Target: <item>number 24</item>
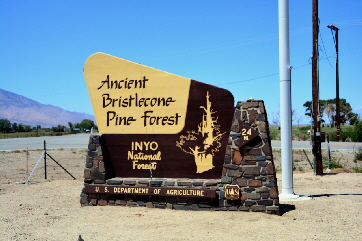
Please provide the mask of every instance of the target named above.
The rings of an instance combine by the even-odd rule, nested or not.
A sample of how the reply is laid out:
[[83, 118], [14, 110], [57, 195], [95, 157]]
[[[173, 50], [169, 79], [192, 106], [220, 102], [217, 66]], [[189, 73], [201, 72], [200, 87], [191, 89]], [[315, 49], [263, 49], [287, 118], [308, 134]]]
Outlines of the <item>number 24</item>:
[[242, 134], [243, 136], [247, 135], [251, 135], [251, 129], [248, 129], [248, 130], [244, 128], [242, 130]]

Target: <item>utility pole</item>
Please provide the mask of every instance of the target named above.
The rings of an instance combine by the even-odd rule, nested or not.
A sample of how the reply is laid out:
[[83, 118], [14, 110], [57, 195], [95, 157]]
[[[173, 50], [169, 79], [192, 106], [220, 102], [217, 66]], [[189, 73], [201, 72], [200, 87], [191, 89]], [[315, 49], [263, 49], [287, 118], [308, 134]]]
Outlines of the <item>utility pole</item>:
[[312, 14], [313, 34], [313, 45], [312, 68], [312, 85], [313, 113], [313, 144], [313, 150], [315, 166], [314, 171], [315, 169], [315, 175], [323, 175], [323, 170], [321, 150], [320, 122], [319, 103], [319, 91], [318, 58], [319, 60], [318, 51], [318, 36], [319, 32], [318, 13], [318, 0], [313, 0]]
[[340, 108], [339, 89], [339, 68], [338, 61], [339, 57], [338, 50], [338, 34], [339, 28], [333, 25], [328, 25], [327, 27], [335, 31], [335, 39], [336, 57], [336, 128], [337, 140], [339, 143], [340, 139], [340, 130], [341, 132], [340, 125]]

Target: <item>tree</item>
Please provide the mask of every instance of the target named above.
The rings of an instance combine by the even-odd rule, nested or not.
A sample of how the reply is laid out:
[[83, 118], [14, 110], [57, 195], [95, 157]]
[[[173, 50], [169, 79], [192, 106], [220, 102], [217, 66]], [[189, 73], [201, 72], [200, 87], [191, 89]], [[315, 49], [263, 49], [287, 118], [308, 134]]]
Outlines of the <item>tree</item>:
[[291, 112], [292, 118], [292, 123], [297, 122], [298, 128], [300, 123], [304, 118], [303, 114], [302, 116], [298, 115], [295, 109], [292, 109], [292, 114]]
[[[307, 116], [308, 116], [312, 118], [313, 110], [313, 103], [312, 101], [308, 101], [302, 106], [306, 107], [305, 114]], [[323, 100], [320, 100], [319, 103], [320, 115], [320, 119], [321, 123], [322, 123], [326, 122], [324, 121], [323, 116], [324, 108], [325, 108]]]
[[74, 126], [73, 125], [71, 122], [68, 122], [68, 124], [71, 132], [72, 131], [73, 131]]
[[336, 108], [335, 110], [335, 105], [334, 105], [331, 103], [327, 103], [326, 108], [325, 106], [324, 113], [328, 116], [330, 124], [331, 124], [331, 127], [334, 127], [335, 125], [335, 114]]
[[24, 132], [30, 132], [31, 130], [31, 126], [29, 125], [24, 125]]
[[17, 123], [12, 123], [12, 129], [14, 132], [18, 132], [18, 127]]
[[[335, 99], [321, 100], [319, 101], [319, 105], [321, 117], [321, 121], [324, 122], [323, 117], [323, 113], [325, 113], [328, 117], [331, 125], [333, 126], [336, 120], [336, 99], [334, 98]], [[340, 104], [340, 113], [339, 120], [340, 118], [340, 123], [345, 124], [352, 124], [357, 120], [358, 116], [358, 114], [352, 112], [352, 108], [350, 104], [345, 100], [347, 99], [340, 99], [339, 106]], [[312, 101], [308, 101], [302, 106], [306, 107], [305, 115], [312, 117]]]
[[[340, 114], [339, 119], [340, 117], [340, 123], [345, 124], [352, 124], [357, 120], [358, 114], [352, 112], [352, 108], [350, 104], [345, 100], [347, 99], [340, 99], [339, 103], [340, 107]], [[337, 120], [336, 113], [336, 100], [335, 98], [333, 99], [325, 100], [324, 102], [324, 106], [330, 106], [331, 110], [332, 108], [331, 115], [331, 119], [329, 119], [335, 121]], [[333, 123], [332, 121], [331, 124]]]
[[31, 126], [29, 125], [24, 125], [21, 123], [19, 123], [18, 126], [18, 132], [27, 132], [31, 131]]
[[90, 129], [93, 127], [94, 127], [94, 121], [88, 119], [84, 119], [80, 122], [82, 123], [79, 123], [79, 128]]
[[358, 118], [357, 118], [354, 124], [354, 136], [353, 141], [357, 142], [361, 142], [362, 140], [362, 119]]
[[300, 124], [300, 123], [304, 118], [304, 116], [303, 115], [299, 115], [296, 119], [297, 123], [298, 128]]
[[349, 119], [350, 125], [353, 125], [359, 121], [361, 122], [359, 119], [359, 115], [356, 113], [351, 112], [349, 115], [350, 118]]
[[59, 125], [56, 127], [52, 127], [52, 130], [55, 132], [64, 132], [65, 126], [63, 125]]
[[[299, 126], [299, 124], [304, 118], [304, 116], [298, 116], [295, 109], [292, 109], [291, 114], [292, 122], [293, 124], [296, 120], [298, 124]], [[276, 126], [277, 126], [279, 130], [280, 126], [280, 113], [279, 111], [275, 114], [277, 115], [273, 114], [273, 116], [272, 123]]]
[[303, 105], [306, 109], [305, 112], [306, 117], [307, 116], [312, 117], [312, 103], [314, 102], [310, 101], [305, 102]]
[[11, 131], [11, 122], [9, 120], [5, 119], [0, 119], [0, 131], [6, 133]]
[[272, 123], [276, 126], [277, 126], [279, 130], [280, 126], [280, 114], [278, 111], [275, 116], [275, 114], [273, 114], [273, 116]]
[[24, 131], [24, 127], [22, 123], [19, 123], [18, 126], [18, 132], [23, 132]]

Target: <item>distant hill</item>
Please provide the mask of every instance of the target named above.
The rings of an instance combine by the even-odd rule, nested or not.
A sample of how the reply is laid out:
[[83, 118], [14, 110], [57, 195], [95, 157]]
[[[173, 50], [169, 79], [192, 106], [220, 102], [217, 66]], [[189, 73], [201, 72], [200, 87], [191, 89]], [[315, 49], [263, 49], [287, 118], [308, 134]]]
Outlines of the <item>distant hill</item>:
[[0, 119], [8, 119], [12, 123], [20, 123], [32, 126], [41, 125], [41, 127], [51, 127], [55, 126], [62, 125], [68, 126], [68, 122], [75, 123], [80, 123], [84, 119], [89, 119], [95, 121], [94, 115], [89, 115], [84, 113], [67, 111], [55, 106], [49, 105], [45, 105], [38, 102], [17, 94], [1, 89], [0, 90]]

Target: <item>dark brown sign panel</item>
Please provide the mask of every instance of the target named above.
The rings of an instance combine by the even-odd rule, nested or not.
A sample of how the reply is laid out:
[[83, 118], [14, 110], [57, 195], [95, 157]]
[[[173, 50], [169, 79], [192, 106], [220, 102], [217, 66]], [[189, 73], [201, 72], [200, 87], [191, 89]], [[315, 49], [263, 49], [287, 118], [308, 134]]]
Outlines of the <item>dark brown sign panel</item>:
[[227, 142], [234, 110], [233, 104], [234, 102], [232, 94], [226, 90], [192, 80], [190, 90], [187, 108], [185, 125], [182, 131], [176, 134], [103, 134], [101, 138], [104, 145], [103, 155], [112, 162], [107, 170], [113, 170], [115, 173], [107, 173], [112, 177], [161, 177], [184, 178], [220, 178], [220, 174], [222, 169]]
[[94, 109], [101, 137], [102, 153], [105, 161], [107, 178], [118, 177], [142, 177], [191, 178], [220, 178], [234, 110], [234, 100], [232, 94], [227, 90], [199, 82], [101, 53], [96, 53], [88, 58], [84, 67], [84, 74]]
[[160, 187], [137, 187], [109, 185], [103, 185], [85, 184], [85, 188], [84, 192], [87, 193], [111, 194], [136, 195], [162, 196], [188, 197], [209, 198], [215, 198], [216, 194], [216, 190], [208, 189], [184, 188]]

